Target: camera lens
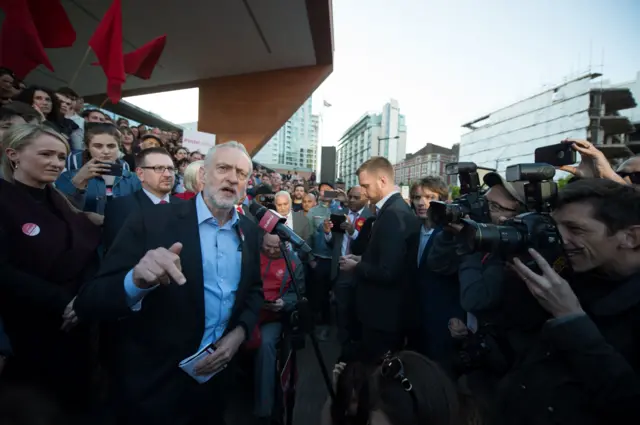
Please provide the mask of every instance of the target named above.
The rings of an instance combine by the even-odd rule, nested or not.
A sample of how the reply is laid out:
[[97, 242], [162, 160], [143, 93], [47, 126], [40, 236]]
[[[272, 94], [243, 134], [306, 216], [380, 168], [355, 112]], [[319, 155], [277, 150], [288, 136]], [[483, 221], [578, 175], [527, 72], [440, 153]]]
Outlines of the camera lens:
[[449, 224], [457, 224], [463, 219], [465, 214], [460, 205], [453, 203], [454, 204], [449, 204], [439, 201], [431, 201], [428, 213], [430, 219], [434, 224], [443, 226]]
[[519, 252], [526, 249], [526, 236], [518, 228], [511, 226], [504, 226], [480, 223], [476, 223], [476, 226], [465, 226], [462, 236], [470, 249], [474, 251], [485, 252], [499, 252], [505, 254], [510, 254]]

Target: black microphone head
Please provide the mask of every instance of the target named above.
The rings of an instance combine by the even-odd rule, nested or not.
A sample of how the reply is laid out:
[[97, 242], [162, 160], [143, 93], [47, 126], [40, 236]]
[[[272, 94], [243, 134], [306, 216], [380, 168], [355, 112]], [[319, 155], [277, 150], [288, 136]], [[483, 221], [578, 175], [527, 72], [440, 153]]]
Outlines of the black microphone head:
[[250, 204], [249, 208], [249, 212], [253, 215], [259, 220], [263, 217], [267, 210], [264, 206], [261, 205], [254, 201]]

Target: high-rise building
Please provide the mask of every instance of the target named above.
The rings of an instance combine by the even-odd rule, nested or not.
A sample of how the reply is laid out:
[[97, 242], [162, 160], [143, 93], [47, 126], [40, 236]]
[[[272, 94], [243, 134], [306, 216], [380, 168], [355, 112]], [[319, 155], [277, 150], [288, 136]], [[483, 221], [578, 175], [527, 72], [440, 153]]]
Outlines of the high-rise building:
[[421, 149], [413, 154], [408, 154], [404, 160], [394, 165], [396, 184], [401, 184], [410, 185], [424, 177], [429, 176], [439, 176], [445, 181], [447, 185], [453, 185], [457, 184], [457, 175], [450, 176], [445, 173], [445, 166], [449, 163], [456, 162], [457, 158], [456, 148], [448, 148], [433, 144], [428, 143]]
[[315, 171], [317, 161], [318, 139], [318, 116], [312, 114], [312, 98], [309, 98], [254, 157], [255, 161], [275, 169], [285, 169], [290, 170], [294, 169], [305, 172]]
[[545, 90], [535, 95], [463, 125], [469, 132], [461, 136], [459, 157], [461, 162], [474, 162], [479, 166], [495, 169], [503, 173], [508, 166], [520, 163], [533, 163], [535, 148], [556, 144], [567, 138], [587, 139], [604, 152], [608, 158], [617, 158], [631, 155], [634, 145], [630, 136], [636, 129], [629, 117], [624, 115], [622, 111], [630, 110], [636, 106], [631, 89], [624, 87], [616, 87], [601, 81], [593, 81], [602, 74], [590, 73]]
[[389, 103], [385, 104], [381, 113], [373, 112], [366, 113], [351, 126], [347, 130], [339, 140], [337, 148], [337, 178], [345, 182], [347, 187], [356, 185], [358, 180], [355, 172], [364, 161], [374, 156], [382, 156], [388, 159], [393, 165], [405, 158], [406, 144], [406, 129], [405, 116], [399, 113], [399, 106], [396, 100], [391, 99]]

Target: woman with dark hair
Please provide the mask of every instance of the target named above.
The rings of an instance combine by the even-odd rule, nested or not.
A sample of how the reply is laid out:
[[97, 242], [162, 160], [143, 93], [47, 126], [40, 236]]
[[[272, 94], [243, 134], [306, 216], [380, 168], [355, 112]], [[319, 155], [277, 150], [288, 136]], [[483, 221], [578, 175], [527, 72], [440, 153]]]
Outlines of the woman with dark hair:
[[59, 190], [68, 195], [76, 197], [80, 194], [85, 194], [84, 211], [97, 213], [103, 215], [107, 202], [116, 197], [128, 196], [141, 188], [141, 184], [137, 176], [131, 172], [125, 161], [119, 159], [120, 150], [120, 138], [118, 129], [114, 125], [107, 123], [87, 123], [85, 127], [85, 140], [86, 150], [70, 157], [66, 171], [62, 173], [56, 184]]
[[123, 155], [121, 159], [125, 161], [129, 166], [130, 171], [135, 169], [135, 150], [138, 144], [135, 138], [131, 128], [125, 126], [121, 126], [120, 131], [122, 136], [121, 139], [121, 151]]
[[333, 373], [334, 389], [336, 397], [334, 402], [329, 398], [326, 403], [321, 415], [321, 425], [367, 425], [369, 416], [369, 385], [368, 381], [370, 374], [370, 369], [360, 362], [352, 362], [348, 363], [339, 363], [335, 365]]
[[409, 351], [404, 351], [395, 355], [387, 354], [371, 378], [371, 398], [369, 424], [374, 425], [480, 425], [482, 421], [478, 414], [478, 409], [472, 408], [470, 400], [464, 399], [463, 405], [455, 384], [436, 363], [417, 353]]
[[67, 137], [67, 140], [71, 141], [72, 149], [76, 150], [81, 142], [81, 140], [75, 143], [72, 140], [72, 135], [80, 129], [73, 121], [68, 119], [64, 116], [59, 98], [54, 92], [47, 88], [39, 86], [30, 86], [21, 92], [14, 100], [21, 101], [31, 106], [42, 114], [45, 123], [60, 133]]

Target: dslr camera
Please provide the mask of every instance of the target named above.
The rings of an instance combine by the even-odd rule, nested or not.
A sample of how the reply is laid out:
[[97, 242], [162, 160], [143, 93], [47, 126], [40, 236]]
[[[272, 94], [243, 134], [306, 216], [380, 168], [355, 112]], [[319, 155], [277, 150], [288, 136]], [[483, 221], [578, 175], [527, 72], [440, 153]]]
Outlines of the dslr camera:
[[446, 175], [458, 175], [460, 183], [460, 190], [461, 196], [451, 203], [447, 203], [439, 201], [431, 201], [428, 211], [429, 218], [431, 222], [442, 227], [448, 224], [460, 224], [467, 214], [473, 221], [482, 222], [488, 221], [488, 207], [481, 190], [481, 184], [477, 165], [472, 162], [448, 163], [445, 168]]
[[510, 182], [525, 181], [525, 191], [527, 211], [534, 211], [521, 214], [499, 225], [464, 220], [464, 225], [461, 236], [470, 250], [482, 252], [497, 253], [507, 260], [517, 256], [531, 268], [537, 268], [536, 264], [527, 252], [528, 248], [533, 248], [545, 258], [558, 274], [565, 277], [571, 274], [571, 267], [563, 247], [563, 242], [555, 222], [550, 214], [555, 205], [558, 190], [557, 185], [553, 180], [555, 173], [555, 166], [543, 163], [519, 164], [508, 167], [506, 171], [506, 180]]

